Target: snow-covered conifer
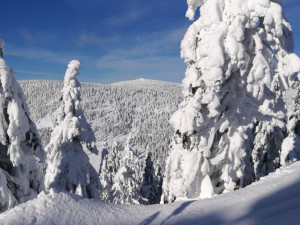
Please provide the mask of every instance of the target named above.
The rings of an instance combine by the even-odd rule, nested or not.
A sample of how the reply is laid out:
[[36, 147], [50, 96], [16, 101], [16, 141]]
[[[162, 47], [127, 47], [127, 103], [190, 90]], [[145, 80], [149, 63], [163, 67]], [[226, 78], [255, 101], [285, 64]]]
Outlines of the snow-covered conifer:
[[[9, 68], [5, 61], [0, 57], [0, 212], [2, 212], [13, 207], [18, 204], [34, 198], [43, 188], [43, 182], [39, 167], [39, 164], [43, 162], [44, 158], [44, 152], [41, 146], [38, 135], [36, 131], [35, 124], [31, 121], [23, 93], [23, 92], [19, 85], [15, 79], [13, 70]], [[2, 48], [2, 39], [0, 42]]]
[[163, 185], [165, 202], [188, 198], [206, 198], [226, 191], [235, 190], [248, 184], [272, 171], [279, 166], [279, 154], [281, 142], [286, 134], [286, 110], [284, 97], [289, 90], [297, 87], [297, 79], [294, 75], [298, 67], [296, 63], [298, 57], [292, 53], [293, 49], [293, 42], [291, 28], [282, 11], [281, 2], [276, 0], [241, 0], [237, 1], [227, 0], [187, 0], [188, 8], [186, 16], [193, 21], [197, 7], [200, 7], [200, 16], [189, 28], [181, 44], [181, 55], [187, 66], [185, 77], [182, 83], [184, 99], [179, 108], [172, 116], [171, 123], [175, 131], [172, 149], [166, 163], [166, 171]]
[[252, 159], [255, 178], [257, 180], [273, 171], [280, 166], [280, 155], [281, 145], [284, 138], [285, 133], [278, 126], [274, 126], [274, 120], [270, 120], [272, 121], [267, 121], [259, 122], [255, 129], [255, 138], [253, 142], [254, 146], [252, 152]]
[[147, 153], [147, 157], [145, 161], [145, 165], [143, 177], [143, 180], [141, 188], [141, 192], [143, 197], [148, 200], [147, 204], [158, 204], [160, 201], [160, 197], [158, 192], [159, 184], [159, 178], [156, 178], [154, 165], [153, 164], [152, 158], [152, 154], [153, 153], [149, 152]]
[[53, 131], [51, 137], [50, 142], [46, 147], [48, 164], [45, 179], [45, 185], [48, 190], [52, 188], [58, 190], [63, 190], [83, 196], [91, 198], [98, 198], [99, 196], [98, 190], [100, 186], [97, 173], [90, 163], [86, 152], [96, 152], [95, 141], [95, 136], [90, 126], [86, 121], [85, 117], [80, 105], [80, 84], [76, 78], [79, 72], [81, 66], [80, 61], [72, 60], [69, 64], [65, 74], [63, 91], [62, 89], [61, 105], [58, 117], [57, 116], [56, 126]]
[[130, 138], [130, 134], [125, 144], [124, 153], [122, 158], [120, 167], [114, 177], [113, 182], [113, 194], [112, 198], [114, 203], [121, 204], [140, 204], [142, 199], [140, 191], [141, 185], [141, 180], [140, 171], [141, 169], [137, 158], [134, 154], [132, 150], [130, 145], [130, 141], [131, 137]]
[[110, 171], [109, 160], [110, 156], [107, 143], [105, 143], [104, 145], [103, 143], [102, 155], [101, 159], [100, 168], [99, 174], [101, 187], [100, 196], [101, 199], [106, 202], [110, 201], [110, 199], [112, 195], [112, 185], [113, 185], [112, 181], [113, 177], [113, 173]]
[[163, 176], [161, 167], [157, 167], [155, 171], [156, 171], [156, 175], [155, 177], [156, 181], [155, 181], [158, 197], [159, 195], [159, 201], [161, 201], [161, 197], [163, 192], [162, 188], [163, 184]]
[[0, 56], [2, 59], [4, 55], [4, 51], [3, 48], [5, 43], [4, 42], [1, 38], [0, 41]]
[[100, 168], [100, 175], [101, 191], [100, 195], [102, 200], [106, 202], [113, 202], [113, 190], [112, 190], [114, 178], [118, 170], [119, 170], [121, 161], [120, 160], [120, 149], [121, 147], [119, 142], [115, 141], [114, 141], [110, 150], [109, 152], [105, 147], [102, 151], [102, 158]]
[[[288, 116], [289, 119], [287, 125], [288, 132], [288, 136], [283, 140], [282, 146], [280, 160], [281, 165], [285, 166], [291, 163], [292, 162], [300, 159], [300, 88], [295, 92], [289, 93], [288, 97], [290, 97]], [[300, 59], [299, 61], [299, 74], [300, 72]]]
[[114, 141], [112, 145], [112, 149], [110, 153], [109, 162], [109, 171], [114, 175], [115, 175], [120, 167], [120, 149], [121, 147], [119, 142], [115, 141]]

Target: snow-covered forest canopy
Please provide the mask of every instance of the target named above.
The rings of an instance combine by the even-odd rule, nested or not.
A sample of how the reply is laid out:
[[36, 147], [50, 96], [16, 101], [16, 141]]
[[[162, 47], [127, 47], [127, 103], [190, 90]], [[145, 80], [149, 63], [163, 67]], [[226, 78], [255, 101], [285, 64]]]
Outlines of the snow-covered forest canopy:
[[[138, 177], [136, 180], [138, 184], [136, 188], [140, 194], [140, 202], [143, 203], [149, 202], [141, 197], [144, 196], [147, 200], [149, 193], [143, 194], [141, 190], [143, 181], [143, 174], [145, 166], [146, 153], [151, 151], [154, 170], [154, 180], [155, 192], [159, 196], [152, 196], [151, 203], [155, 200], [156, 204], [161, 194], [162, 179], [165, 163], [173, 133], [172, 127], [169, 123], [169, 118], [176, 109], [179, 103], [182, 99], [180, 84], [142, 79], [139, 80], [109, 84], [109, 85], [86, 83], [81, 83], [81, 106], [85, 116], [95, 134], [97, 147], [99, 151], [98, 155], [87, 153], [91, 163], [99, 174], [102, 183], [101, 194], [103, 200], [111, 202], [117, 202], [116, 197], [112, 197], [113, 194], [112, 187], [114, 183], [112, 179], [115, 175], [117, 171], [111, 171], [110, 165], [113, 152], [117, 144], [118, 154], [118, 159], [117, 164], [121, 164], [121, 159], [125, 152], [126, 142], [130, 143], [130, 147], [138, 161], [139, 165], [136, 172]], [[32, 117], [36, 122], [38, 131], [44, 146], [49, 143], [51, 134], [56, 124], [56, 119], [59, 113], [60, 101], [60, 91], [63, 87], [63, 83], [58, 81], [29, 80], [19, 82], [25, 93]], [[102, 170], [107, 172], [107, 175], [101, 174]], [[100, 152], [104, 147], [105, 151]], [[106, 168], [101, 168], [107, 164]]]
[[[176, 110], [179, 103], [182, 99], [180, 84], [140, 79], [139, 80], [109, 84], [107, 85], [92, 83], [81, 83], [81, 106], [87, 120], [91, 125], [94, 132], [99, 150], [101, 150], [103, 142], [108, 142], [108, 146], [112, 147], [113, 142], [118, 141], [124, 148], [127, 137], [131, 134], [131, 140], [133, 152], [137, 152], [144, 158], [148, 148], [153, 154], [152, 158], [158, 160], [159, 166], [164, 167], [165, 159], [168, 151], [172, 136], [173, 130], [169, 123], [169, 119], [172, 114]], [[41, 139], [44, 146], [49, 143], [51, 133], [55, 125], [55, 120], [58, 113], [60, 95], [60, 91], [63, 87], [63, 83], [58, 81], [29, 80], [19, 82], [27, 99], [27, 103], [29, 107], [32, 119], [36, 122]], [[95, 167], [99, 167], [99, 162], [96, 163]]]
[[[299, 180], [299, 163], [289, 166], [300, 158], [300, 58], [295, 54], [292, 29], [284, 13], [280, 0], [187, 0], [186, 17], [192, 22], [181, 43], [181, 57], [186, 65], [186, 70], [182, 85], [172, 83], [142, 79], [105, 85], [79, 82], [77, 78], [82, 64], [76, 60], [69, 61], [63, 82], [35, 80], [16, 82], [14, 73], [3, 58], [4, 41], [0, 40], [0, 219], [11, 212], [15, 213], [35, 204], [48, 208], [49, 202], [54, 205], [64, 199], [76, 208], [76, 202], [83, 201], [87, 208], [94, 208], [102, 204], [109, 211], [126, 209], [112, 204], [130, 205], [139, 204], [149, 205], [186, 201], [172, 213], [177, 215], [194, 200], [202, 201], [223, 194], [220, 199], [226, 200], [236, 192], [245, 194], [249, 202], [253, 195], [248, 190], [259, 190], [250, 185], [255, 182], [263, 188], [261, 196], [265, 198], [267, 192], [264, 184], [269, 185], [274, 179], [279, 187], [288, 188], [294, 178]], [[148, 220], [141, 224], [151, 223], [161, 212], [155, 212]], [[38, 216], [31, 219], [35, 224], [44, 214], [40, 212]], [[27, 211], [30, 215], [40, 207], [33, 207]], [[289, 175], [285, 178], [278, 178], [276, 174]], [[131, 213], [136, 209], [147, 209], [130, 207]], [[236, 200], [231, 200], [229, 204], [237, 204]], [[168, 205], [159, 208], [167, 211]], [[199, 208], [206, 209], [200, 202]], [[164, 223], [169, 217], [159, 221]], [[147, 207], [154, 212], [156, 208]], [[249, 185], [248, 189], [239, 191]], [[271, 173], [268, 179], [263, 178]]]

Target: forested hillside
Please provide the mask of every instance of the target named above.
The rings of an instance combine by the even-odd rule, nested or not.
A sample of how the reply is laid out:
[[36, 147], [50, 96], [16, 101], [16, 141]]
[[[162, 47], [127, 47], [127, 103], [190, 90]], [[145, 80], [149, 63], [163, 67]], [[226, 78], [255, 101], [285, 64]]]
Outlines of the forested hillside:
[[[168, 120], [172, 114], [177, 108], [178, 104], [181, 100], [181, 88], [179, 84], [139, 79], [139, 80], [123, 82], [106, 85], [100, 84], [82, 83], [81, 91], [82, 105], [87, 120], [91, 125], [94, 131], [99, 148], [102, 142], [108, 142], [108, 147], [115, 141], [121, 142], [123, 146], [130, 133], [132, 134], [130, 142], [131, 146], [134, 151], [139, 153], [141, 159], [144, 158], [144, 152], [149, 149], [153, 154], [153, 160], [157, 159], [160, 166], [164, 167], [164, 162], [173, 132]], [[57, 113], [56, 111], [59, 107], [60, 90], [62, 89], [64, 83], [57, 81], [32, 80], [28, 81], [21, 81], [20, 84], [24, 91], [32, 119], [36, 122], [44, 147], [49, 141]]]

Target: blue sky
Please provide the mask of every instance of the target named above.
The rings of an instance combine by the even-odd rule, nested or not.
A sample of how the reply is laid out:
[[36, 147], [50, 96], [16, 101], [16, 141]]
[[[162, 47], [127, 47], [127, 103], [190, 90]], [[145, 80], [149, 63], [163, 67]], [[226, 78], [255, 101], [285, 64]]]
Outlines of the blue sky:
[[[184, 76], [185, 66], [180, 57], [180, 41], [191, 22], [185, 17], [186, 5], [186, 0], [87, 0], [83, 1], [79, 0], [1, 0], [1, 18], [0, 35], [5, 41], [5, 58], [8, 63], [15, 71], [16, 79], [47, 79], [62, 80], [68, 63], [71, 59], [79, 59], [82, 63], [79, 81], [108, 83], [125, 80], [144, 78], [176, 82], [180, 83]], [[287, 0], [283, 2], [286, 15], [293, 27], [296, 53], [300, 54], [300, 0]]]

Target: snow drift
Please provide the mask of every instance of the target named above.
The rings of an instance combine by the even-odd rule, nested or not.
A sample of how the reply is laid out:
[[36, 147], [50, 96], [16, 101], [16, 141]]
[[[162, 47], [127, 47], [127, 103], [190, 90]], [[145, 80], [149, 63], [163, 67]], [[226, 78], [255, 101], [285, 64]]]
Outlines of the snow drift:
[[58, 224], [62, 225], [77, 224], [104, 224], [108, 225], [117, 224], [129, 225], [138, 224], [142, 225], [151, 224], [205, 224], [209, 225], [222, 224], [255, 224], [260, 225], [270, 224], [274, 225], [289, 224], [298, 224], [299, 220], [300, 192], [300, 163], [298, 162], [284, 169], [279, 169], [275, 172], [263, 178], [258, 182], [238, 191], [228, 193], [211, 198], [199, 201], [179, 201], [171, 204], [146, 206], [142, 205], [123, 205], [104, 203], [100, 201], [87, 199], [74, 194], [50, 192], [50, 194], [41, 193], [36, 199], [30, 201], [4, 213], [0, 214], [0, 224], [6, 225], [17, 224], [29, 225], [30, 224], [38, 224], [49, 225]]

